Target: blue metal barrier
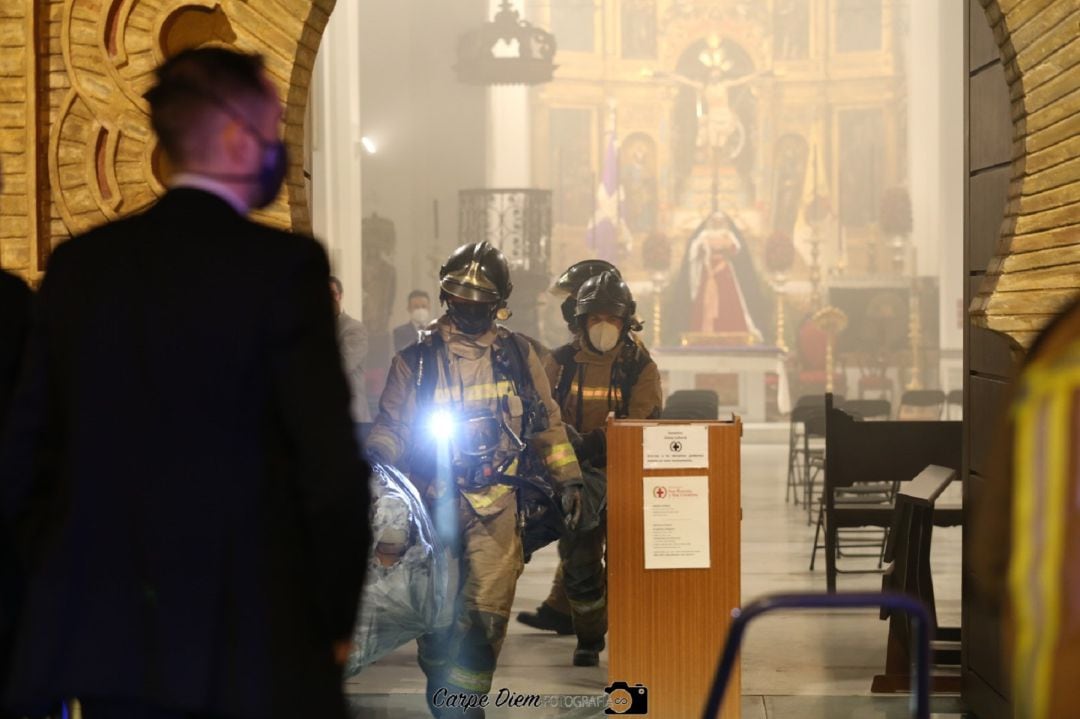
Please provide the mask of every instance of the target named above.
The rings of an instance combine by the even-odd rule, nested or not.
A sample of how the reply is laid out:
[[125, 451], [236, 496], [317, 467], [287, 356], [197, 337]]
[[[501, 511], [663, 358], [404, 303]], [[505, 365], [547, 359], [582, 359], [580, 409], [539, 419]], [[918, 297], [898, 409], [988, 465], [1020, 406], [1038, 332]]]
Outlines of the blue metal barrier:
[[913, 596], [896, 592], [868, 593], [813, 594], [779, 594], [762, 597], [741, 608], [732, 609], [732, 621], [727, 639], [703, 715], [703, 719], [716, 719], [722, 706], [725, 692], [736, 663], [742, 639], [749, 622], [766, 613], [790, 609], [824, 609], [887, 608], [891, 611], [903, 612], [912, 616], [915, 646], [912, 656], [914, 684], [910, 702], [912, 716], [918, 719], [929, 719], [931, 618], [925, 605]]

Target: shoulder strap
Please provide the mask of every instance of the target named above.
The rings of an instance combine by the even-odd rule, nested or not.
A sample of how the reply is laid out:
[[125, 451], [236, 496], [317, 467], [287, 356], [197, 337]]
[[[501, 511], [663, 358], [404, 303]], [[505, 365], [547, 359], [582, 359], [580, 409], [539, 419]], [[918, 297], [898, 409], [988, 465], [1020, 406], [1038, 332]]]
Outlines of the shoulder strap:
[[573, 345], [568, 343], [554, 350], [552, 354], [559, 367], [559, 374], [554, 389], [555, 399], [560, 408], [564, 406], [576, 373], [577, 365], [575, 358], [577, 350]]
[[633, 389], [645, 368], [651, 361], [651, 357], [644, 347], [628, 338], [626, 348], [618, 359], [619, 367], [616, 372], [618, 377], [622, 399], [620, 409], [623, 417], [628, 416]]
[[438, 381], [438, 367], [437, 363], [438, 351], [442, 344], [442, 339], [438, 332], [426, 331], [420, 333], [418, 341], [410, 345], [400, 352], [413, 373], [416, 396], [416, 403], [418, 407], [428, 405], [433, 400]]

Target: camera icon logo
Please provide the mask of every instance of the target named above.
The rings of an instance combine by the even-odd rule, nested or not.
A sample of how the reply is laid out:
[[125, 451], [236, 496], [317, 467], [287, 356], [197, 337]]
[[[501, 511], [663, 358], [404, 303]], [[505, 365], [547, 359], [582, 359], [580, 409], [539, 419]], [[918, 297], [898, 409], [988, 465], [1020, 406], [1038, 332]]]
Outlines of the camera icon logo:
[[618, 681], [603, 689], [608, 696], [608, 705], [605, 711], [605, 715], [648, 715], [648, 688], [641, 684], [630, 685], [624, 681]]

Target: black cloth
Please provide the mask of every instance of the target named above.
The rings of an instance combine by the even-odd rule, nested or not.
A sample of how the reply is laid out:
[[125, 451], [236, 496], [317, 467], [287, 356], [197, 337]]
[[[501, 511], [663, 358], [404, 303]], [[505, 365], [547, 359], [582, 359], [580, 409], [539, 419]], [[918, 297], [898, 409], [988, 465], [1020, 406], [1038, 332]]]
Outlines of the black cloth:
[[209, 715], [188, 713], [162, 709], [145, 704], [127, 701], [103, 700], [84, 698], [79, 701], [83, 719], [217, 719]]
[[414, 325], [410, 322], [406, 323], [394, 328], [393, 333], [394, 354], [399, 352], [417, 341], [418, 337], [418, 331]]
[[15, 529], [28, 587], [6, 699], [12, 708], [33, 715], [72, 695], [126, 700], [180, 713], [238, 718], [346, 717], [341, 672], [332, 659], [332, 642], [351, 636], [369, 545], [367, 467], [360, 458], [349, 413], [349, 396], [335, 337], [325, 253], [315, 241], [253, 224], [212, 194], [186, 189], [172, 191], [144, 214], [105, 226], [57, 247], [38, 295], [25, 366], [0, 454], [0, 508]]
[[22, 280], [0, 269], [0, 429], [2, 429], [22, 356], [25, 337], [29, 327], [31, 294], [30, 290]]
[[[0, 270], [0, 435], [2, 435], [12, 392], [14, 388], [22, 359], [26, 335], [29, 329], [31, 292], [24, 282], [17, 277]], [[0, 683], [7, 676], [16, 618], [20, 602], [19, 595], [21, 583], [17, 574], [14, 548], [7, 532], [0, 522]]]

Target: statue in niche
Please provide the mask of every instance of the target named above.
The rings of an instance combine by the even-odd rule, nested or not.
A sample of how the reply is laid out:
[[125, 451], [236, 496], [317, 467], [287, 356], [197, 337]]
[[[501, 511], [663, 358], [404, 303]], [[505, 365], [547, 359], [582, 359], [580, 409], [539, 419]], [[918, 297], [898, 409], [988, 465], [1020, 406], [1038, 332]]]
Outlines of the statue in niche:
[[729, 345], [760, 344], [763, 340], [761, 328], [766, 327], [770, 312], [768, 301], [761, 289], [756, 270], [744, 237], [731, 218], [721, 210], [710, 215], [689, 237], [680, 270], [667, 295], [665, 316], [669, 318], [664, 328], [666, 343]]
[[699, 80], [679, 73], [672, 73], [673, 79], [680, 84], [693, 89], [697, 95], [696, 111], [698, 123], [696, 142], [700, 162], [710, 161], [712, 151], [718, 151], [722, 160], [731, 161], [739, 157], [746, 146], [747, 132], [742, 120], [732, 107], [731, 89], [742, 86], [759, 77], [763, 73], [751, 73], [739, 74], [736, 69], [736, 61], [728, 56], [725, 46], [717, 35], [712, 35], [706, 40], [706, 44], [696, 58], [704, 70]]
[[657, 220], [658, 198], [657, 155], [655, 142], [646, 135], [638, 133], [630, 136], [623, 142], [620, 152], [620, 173], [624, 197], [622, 209], [622, 214], [628, 228], [634, 233], [645, 233], [654, 230]]
[[656, 73], [657, 77], [668, 79], [679, 87], [673, 110], [673, 163], [676, 176], [676, 192], [681, 193], [695, 166], [715, 166], [734, 165], [742, 181], [745, 201], [752, 202], [754, 194], [753, 179], [754, 159], [752, 131], [756, 102], [749, 84], [765, 73], [754, 71], [754, 64], [744, 49], [730, 40], [712, 35], [693, 44], [686, 49], [673, 73]]

